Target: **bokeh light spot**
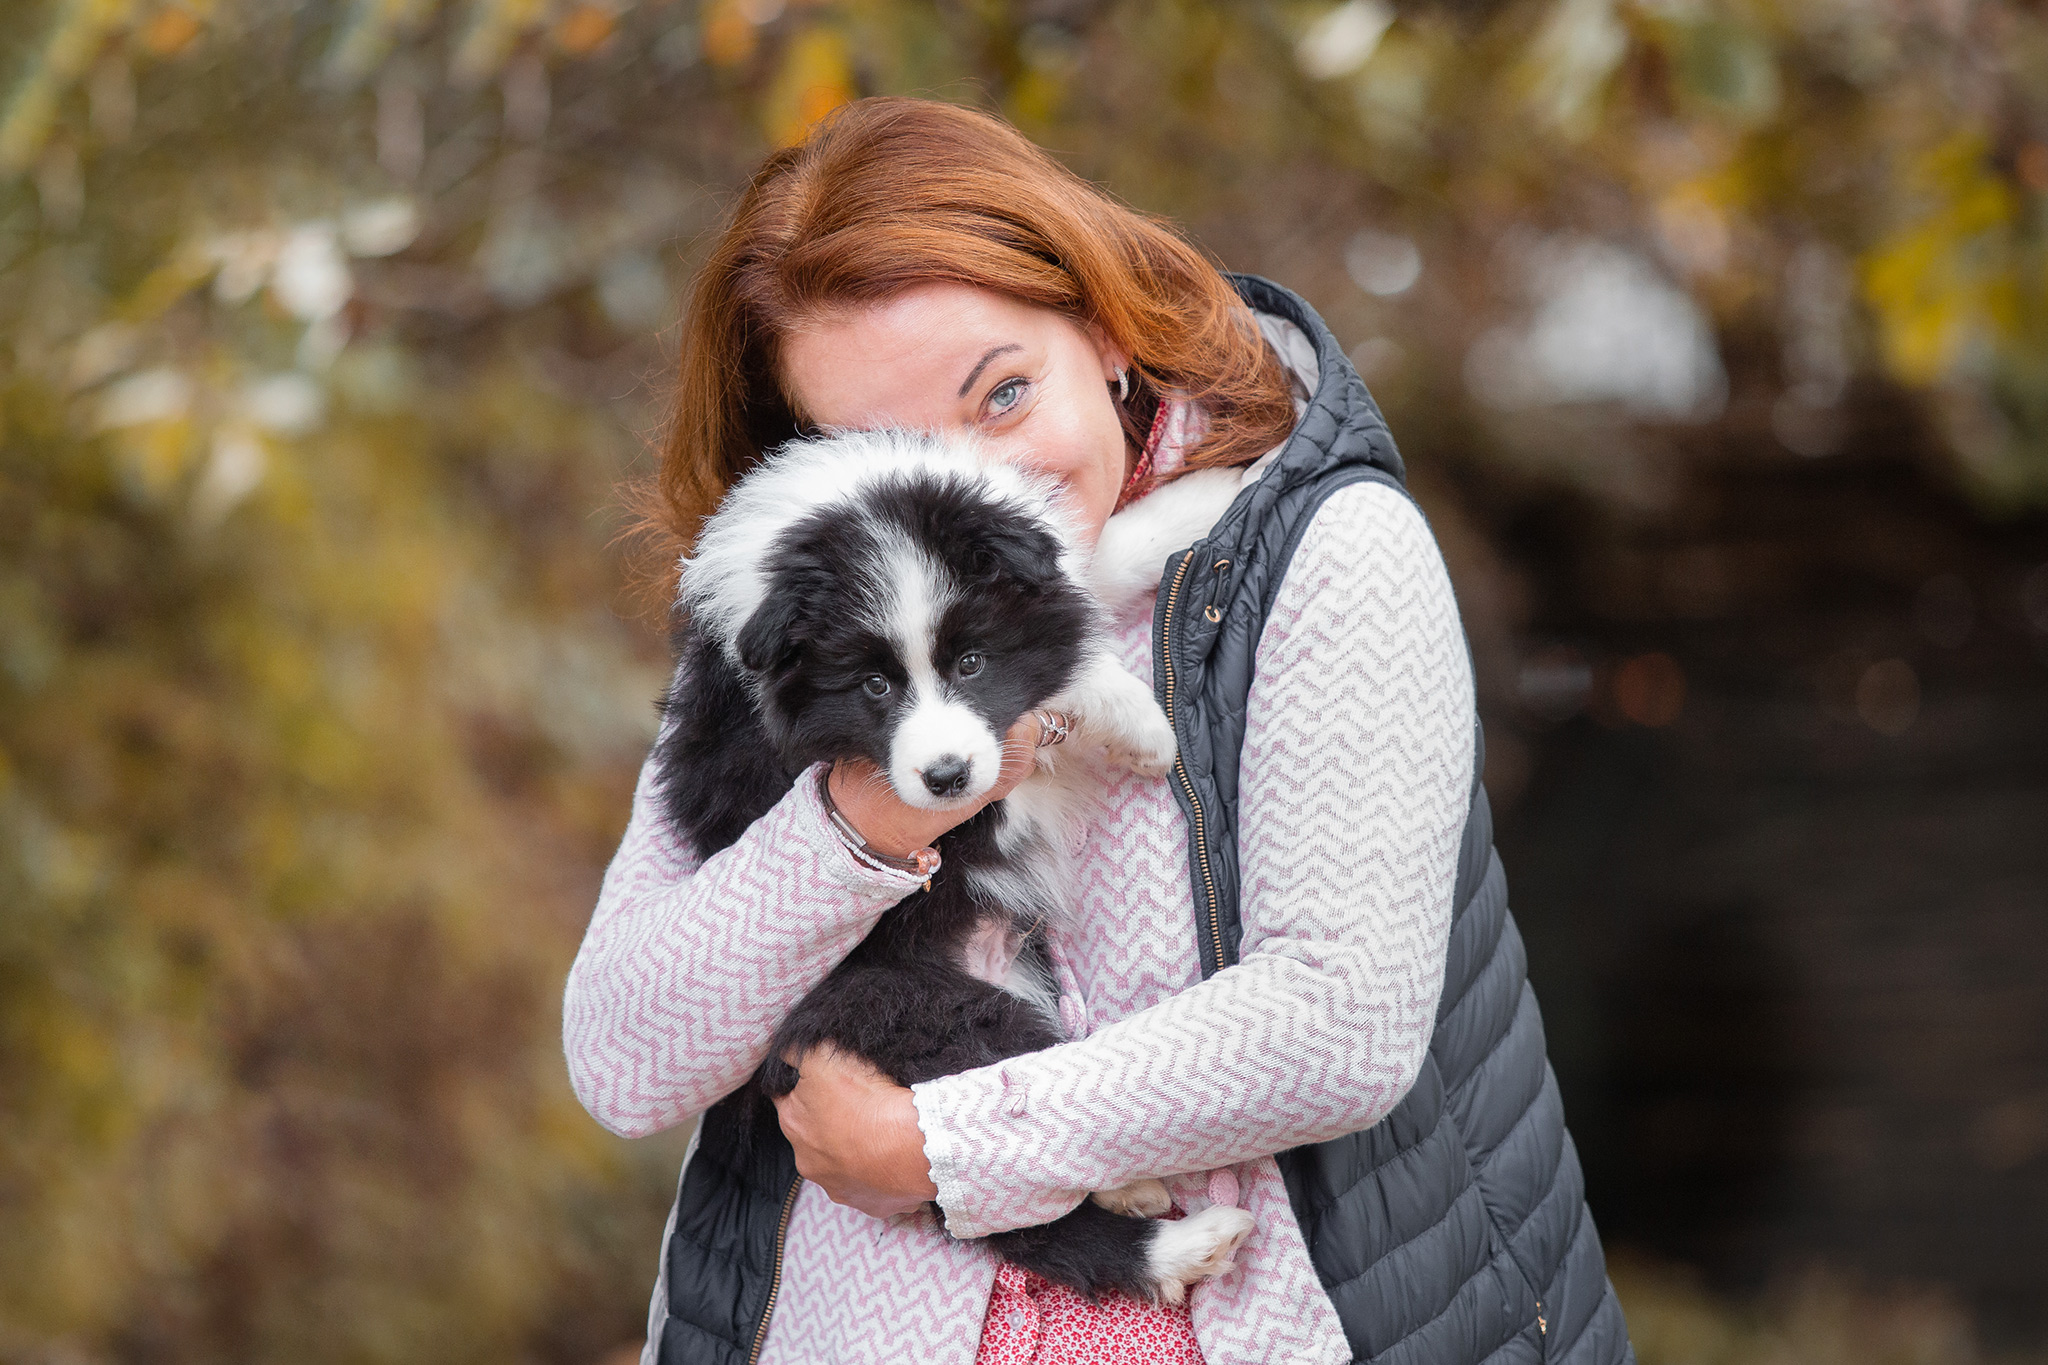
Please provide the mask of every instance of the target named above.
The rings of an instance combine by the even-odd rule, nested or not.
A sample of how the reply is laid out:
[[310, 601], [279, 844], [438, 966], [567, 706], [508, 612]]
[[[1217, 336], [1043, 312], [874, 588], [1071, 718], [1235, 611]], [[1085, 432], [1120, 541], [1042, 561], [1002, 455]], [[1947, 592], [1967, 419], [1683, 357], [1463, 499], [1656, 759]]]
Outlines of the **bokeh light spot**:
[[1364, 229], [1353, 237], [1344, 255], [1347, 271], [1360, 288], [1376, 296], [1394, 296], [1405, 292], [1415, 284], [1421, 274], [1423, 262], [1418, 246], [1407, 237], [1374, 229]]
[[143, 46], [156, 55], [163, 57], [173, 56], [187, 48], [200, 33], [203, 26], [199, 18], [186, 9], [170, 6], [159, 11], [143, 28], [138, 36]]
[[1532, 654], [1521, 665], [1517, 680], [1517, 697], [1524, 708], [1539, 721], [1557, 723], [1573, 715], [1584, 706], [1593, 685], [1593, 669], [1577, 651], [1565, 646], [1552, 646]]
[[1660, 728], [1676, 722], [1683, 710], [1687, 686], [1683, 669], [1670, 655], [1660, 652], [1651, 652], [1628, 659], [1616, 671], [1613, 682], [1613, 695], [1616, 706], [1629, 721], [1650, 728]]
[[573, 9], [557, 24], [553, 35], [555, 44], [564, 52], [574, 55], [583, 55], [594, 51], [611, 37], [616, 27], [616, 17], [608, 7], [584, 3]]

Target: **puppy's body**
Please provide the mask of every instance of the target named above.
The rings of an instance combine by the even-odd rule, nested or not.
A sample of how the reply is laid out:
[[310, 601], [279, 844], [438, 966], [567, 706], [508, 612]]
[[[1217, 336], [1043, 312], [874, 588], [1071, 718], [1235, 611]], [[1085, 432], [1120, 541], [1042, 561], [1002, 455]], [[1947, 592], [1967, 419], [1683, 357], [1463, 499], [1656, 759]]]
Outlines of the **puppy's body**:
[[[939, 810], [974, 802], [997, 781], [1004, 731], [1029, 709], [1050, 705], [1076, 717], [1076, 738], [1040, 754], [1038, 774], [941, 837], [939, 873], [900, 902], [782, 1024], [744, 1105], [789, 1092], [797, 1076], [780, 1058], [830, 1042], [908, 1086], [1060, 1043], [1045, 925], [1064, 911], [1066, 850], [1100, 776], [1090, 771], [1093, 750], [1147, 773], [1163, 773], [1175, 752], [1172, 731], [1147, 689], [1118, 665], [1100, 638], [1084, 560], [1056, 489], [1017, 469], [985, 463], [971, 447], [884, 431], [789, 446], [737, 486], [701, 535], [679, 606], [678, 671], [656, 755], [669, 816], [705, 858], [737, 839], [811, 763], [866, 757], [905, 802]], [[1164, 1188], [1149, 1180], [1048, 1224], [988, 1239], [1005, 1259], [1091, 1294], [1110, 1288], [1177, 1302], [1188, 1284], [1224, 1268], [1252, 1223], [1240, 1210], [1217, 1207], [1175, 1224], [1141, 1216], [1165, 1211]], [[1162, 540], [1184, 545], [1208, 529], [1228, 497], [1220, 479], [1213, 495], [1161, 504], [1190, 527], [1127, 528], [1120, 537], [1146, 555]], [[1115, 566], [1124, 579], [1142, 579], [1143, 567]]]

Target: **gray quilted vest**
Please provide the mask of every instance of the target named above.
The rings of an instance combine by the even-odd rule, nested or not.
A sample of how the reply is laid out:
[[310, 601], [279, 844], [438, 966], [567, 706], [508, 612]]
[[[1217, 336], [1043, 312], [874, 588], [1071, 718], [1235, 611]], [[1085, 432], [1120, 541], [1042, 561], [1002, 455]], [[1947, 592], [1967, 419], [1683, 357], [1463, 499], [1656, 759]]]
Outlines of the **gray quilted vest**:
[[[1620, 1308], [1609, 1284], [1557, 1090], [1491, 830], [1490, 810], [1476, 771], [1459, 860], [1445, 981], [1428, 1056], [1411, 1091], [1386, 1118], [1363, 1132], [1282, 1153], [1277, 1159], [1319, 1277], [1337, 1310], [1356, 1360], [1381, 1365], [1463, 1365], [1548, 1361], [1595, 1365], [1634, 1361]], [[1170, 560], [1154, 623], [1155, 685], [1179, 735], [1182, 758], [1171, 781], [1188, 822], [1197, 937], [1205, 977], [1235, 962], [1241, 934], [1237, 888], [1237, 778], [1256, 644], [1295, 547], [1324, 499], [1341, 487], [1368, 479], [1402, 489], [1402, 465], [1378, 408], [1322, 320], [1296, 295], [1253, 276], [1232, 279], [1253, 309], [1292, 321], [1317, 347], [1320, 382], [1287, 445], [1202, 542]], [[743, 1151], [723, 1105], [707, 1113], [679, 1185], [654, 1306], [649, 1355], [663, 1365], [749, 1365], [759, 1354], [778, 1287], [783, 1236], [799, 1184], [790, 1150], [777, 1133]]]

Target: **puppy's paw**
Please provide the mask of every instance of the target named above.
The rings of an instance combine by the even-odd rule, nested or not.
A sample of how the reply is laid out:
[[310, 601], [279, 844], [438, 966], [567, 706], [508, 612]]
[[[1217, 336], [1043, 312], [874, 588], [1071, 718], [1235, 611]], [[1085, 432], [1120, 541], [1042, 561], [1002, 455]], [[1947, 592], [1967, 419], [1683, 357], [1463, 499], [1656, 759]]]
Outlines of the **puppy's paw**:
[[1157, 1217], [1169, 1211], [1171, 1204], [1168, 1188], [1164, 1182], [1156, 1179], [1141, 1179], [1116, 1189], [1095, 1192], [1090, 1196], [1098, 1205], [1115, 1213], [1137, 1217]]
[[1252, 1214], [1234, 1207], [1218, 1205], [1178, 1221], [1161, 1221], [1147, 1250], [1147, 1272], [1159, 1300], [1172, 1305], [1182, 1302], [1190, 1285], [1232, 1269], [1234, 1254], [1256, 1226]]
[[1159, 707], [1150, 688], [1104, 653], [1087, 669], [1081, 681], [1067, 695], [1067, 702], [1087, 736], [1104, 746], [1112, 762], [1148, 777], [1162, 776], [1171, 768], [1178, 749], [1172, 725]]
[[1177, 738], [1171, 724], [1154, 704], [1130, 716], [1126, 727], [1109, 740], [1109, 753], [1113, 762], [1145, 777], [1161, 777], [1172, 769], [1177, 753]]

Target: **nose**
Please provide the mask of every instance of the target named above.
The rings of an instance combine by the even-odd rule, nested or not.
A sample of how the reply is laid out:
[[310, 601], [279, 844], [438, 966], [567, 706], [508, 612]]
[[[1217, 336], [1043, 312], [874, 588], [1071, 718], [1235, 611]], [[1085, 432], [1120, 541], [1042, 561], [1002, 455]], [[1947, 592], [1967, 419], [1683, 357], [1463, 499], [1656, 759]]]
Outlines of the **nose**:
[[920, 774], [925, 786], [934, 796], [944, 798], [958, 795], [966, 789], [971, 773], [971, 761], [949, 753], [927, 765]]

